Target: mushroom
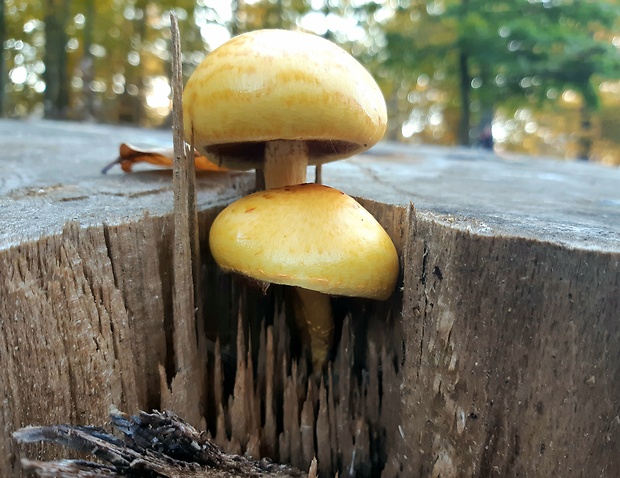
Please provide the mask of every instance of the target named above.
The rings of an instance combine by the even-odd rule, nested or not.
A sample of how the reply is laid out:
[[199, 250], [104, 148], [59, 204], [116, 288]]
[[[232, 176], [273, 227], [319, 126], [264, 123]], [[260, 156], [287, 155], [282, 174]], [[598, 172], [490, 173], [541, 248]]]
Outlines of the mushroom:
[[267, 189], [306, 182], [307, 167], [347, 157], [368, 149], [381, 139], [386, 129], [387, 119], [386, 105], [380, 89], [370, 74], [350, 55], [332, 42], [311, 34], [280, 30], [258, 30], [235, 37], [212, 52], [200, 63], [188, 81], [183, 93], [185, 137], [190, 138], [198, 151], [227, 168], [244, 170], [263, 169]]
[[213, 257], [223, 270], [244, 275], [258, 281], [294, 286], [298, 300], [295, 311], [307, 322], [314, 372], [322, 370], [332, 341], [333, 323], [329, 295], [337, 295], [385, 300], [393, 293], [398, 274], [399, 262], [395, 246], [386, 232], [373, 216], [356, 201], [344, 193], [326, 186], [310, 183], [257, 192], [238, 200], [227, 207], [217, 216], [210, 230], [209, 242]]
[[[387, 124], [386, 104], [380, 89], [370, 74], [350, 55], [332, 42], [311, 34], [280, 30], [259, 30], [235, 37], [209, 54], [190, 76], [183, 95], [185, 136], [191, 139], [196, 149], [224, 167], [231, 169], [263, 169], [266, 189], [306, 183], [307, 165], [319, 165], [367, 150], [382, 138]], [[316, 276], [324, 286], [305, 284], [314, 277], [310, 269], [299, 277], [276, 261], [273, 273], [263, 277], [261, 271], [269, 268], [243, 266], [249, 259], [243, 251], [244, 225], [238, 220], [217, 218], [216, 224], [229, 223], [229, 234], [238, 239], [235, 247], [240, 259], [230, 258], [218, 237], [218, 225], [211, 234], [212, 253], [219, 265], [226, 270], [236, 271], [259, 280], [296, 286], [294, 306], [297, 320], [308, 328], [315, 371], [323, 367], [333, 332], [333, 319], [328, 294], [384, 298], [391, 294], [391, 287], [379, 294], [366, 291], [339, 290], [339, 280]], [[295, 244], [284, 241], [291, 233], [268, 224], [279, 216], [274, 209], [270, 218], [263, 214], [261, 227], [274, 236], [265, 235], [261, 253], [273, 259], [297, 261], [294, 254]], [[342, 231], [342, 238], [349, 236], [341, 226], [332, 225], [331, 229], [315, 228], [328, 234], [320, 240], [316, 232], [311, 233], [321, 245], [314, 254], [322, 260], [336, 260], [343, 248], [336, 245], [335, 230]], [[297, 201], [296, 212], [288, 206], [288, 218], [313, 223], [336, 218], [314, 206]], [[357, 275], [356, 267], [343, 266], [346, 276]], [[307, 195], [309, 200], [319, 200], [324, 194]], [[248, 220], [259, 215], [243, 214], [238, 216]], [[370, 216], [366, 211], [363, 223], [370, 223]], [[381, 227], [383, 241], [391, 242]], [[342, 239], [354, 246], [360, 241]], [[393, 269], [397, 268], [398, 262], [394, 252]], [[261, 259], [257, 255], [250, 264]], [[298, 224], [299, 231], [307, 228]], [[288, 222], [276, 221], [279, 226]], [[363, 255], [365, 248], [357, 252]]]

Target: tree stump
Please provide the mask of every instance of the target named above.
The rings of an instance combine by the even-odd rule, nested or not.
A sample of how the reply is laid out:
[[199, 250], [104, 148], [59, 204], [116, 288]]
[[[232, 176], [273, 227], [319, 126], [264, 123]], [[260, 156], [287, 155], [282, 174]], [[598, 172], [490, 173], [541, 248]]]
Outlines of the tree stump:
[[[401, 255], [402, 278], [387, 304], [349, 299], [334, 301], [340, 326], [329, 369], [318, 382], [305, 375], [305, 356], [292, 353], [298, 344], [286, 321], [285, 290], [276, 287], [266, 296], [218, 271], [208, 252], [208, 227], [221, 208], [255, 188], [253, 173], [198, 174], [197, 191], [205, 301], [204, 333], [210, 347], [205, 358], [207, 390], [195, 390], [187, 383], [184, 396], [203, 397], [207, 432], [222, 449], [259, 458], [270, 456], [305, 470], [314, 455], [322, 477], [337, 471], [362, 476], [613, 476], [620, 466], [620, 171], [594, 165], [517, 157], [501, 158], [479, 150], [380, 145], [367, 154], [322, 167], [323, 182], [358, 198], [389, 232]], [[129, 413], [169, 407], [175, 374], [174, 321], [172, 310], [172, 178], [171, 171], [99, 172], [117, 153], [119, 142], [160, 144], [170, 142], [169, 133], [128, 128], [53, 122], [1, 122], [0, 135], [4, 149], [0, 181], [0, 426], [0, 468], [5, 476], [23, 476], [20, 458], [50, 459], [64, 457], [66, 452], [52, 445], [17, 445], [10, 434], [23, 426], [62, 423], [105, 425], [111, 405]]]

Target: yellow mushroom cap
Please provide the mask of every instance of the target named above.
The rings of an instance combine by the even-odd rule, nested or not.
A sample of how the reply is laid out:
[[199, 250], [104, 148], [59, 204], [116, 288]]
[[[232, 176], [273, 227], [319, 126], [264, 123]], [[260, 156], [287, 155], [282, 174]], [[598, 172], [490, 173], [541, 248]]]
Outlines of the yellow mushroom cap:
[[332, 42], [311, 34], [281, 30], [258, 30], [235, 37], [212, 52], [200, 63], [188, 81], [183, 94], [185, 136], [202, 154], [218, 158], [225, 166], [251, 170], [261, 160], [265, 142], [273, 140], [307, 140], [309, 149], [309, 164], [318, 164], [350, 156], [368, 149], [382, 138], [386, 128], [387, 116], [385, 101], [378, 86], [368, 71], [350, 55]]
[[238, 200], [223, 210], [214, 221], [209, 238], [212, 255], [222, 269], [244, 275], [260, 281], [300, 287], [328, 294], [386, 300], [394, 290], [399, 268], [397, 252], [388, 234], [372, 215], [351, 197], [335, 189], [316, 184], [303, 184], [254, 193]]

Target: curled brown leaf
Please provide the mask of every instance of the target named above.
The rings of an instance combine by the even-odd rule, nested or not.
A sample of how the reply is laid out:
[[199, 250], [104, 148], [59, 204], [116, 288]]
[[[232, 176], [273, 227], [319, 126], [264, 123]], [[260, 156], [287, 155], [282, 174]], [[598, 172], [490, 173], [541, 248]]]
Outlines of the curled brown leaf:
[[[120, 143], [118, 158], [103, 168], [102, 173], [106, 173], [118, 163], [124, 172], [131, 172], [133, 167], [136, 163], [145, 162], [163, 168], [172, 168], [174, 159], [174, 152], [172, 148], [145, 148], [139, 147], [126, 143]], [[226, 168], [221, 167], [210, 161], [198, 151], [194, 150], [194, 161], [196, 171], [226, 171]]]

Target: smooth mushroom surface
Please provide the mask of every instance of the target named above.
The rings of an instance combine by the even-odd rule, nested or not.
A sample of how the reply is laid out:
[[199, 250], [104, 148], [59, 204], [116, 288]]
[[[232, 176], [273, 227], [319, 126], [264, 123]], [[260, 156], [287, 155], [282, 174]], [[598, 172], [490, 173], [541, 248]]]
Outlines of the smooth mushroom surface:
[[329, 187], [311, 183], [257, 192], [236, 201], [221, 212], [212, 225], [209, 238], [212, 255], [220, 267], [226, 271], [238, 273], [258, 281], [294, 286], [296, 295], [295, 309], [297, 320], [307, 327], [315, 371], [320, 370], [324, 364], [332, 341], [333, 323], [329, 295], [336, 295], [384, 300], [393, 293], [398, 275], [399, 261], [394, 244], [384, 229], [367, 210], [345, 193]]
[[344, 158], [368, 149], [383, 137], [388, 122], [385, 101], [376, 82], [364, 67], [347, 52], [332, 42], [311, 34], [281, 30], [259, 30], [235, 37], [209, 54], [194, 71], [187, 83], [183, 96], [185, 135], [199, 151], [226, 167], [237, 169], [265, 169], [266, 188], [305, 183], [307, 166]]

